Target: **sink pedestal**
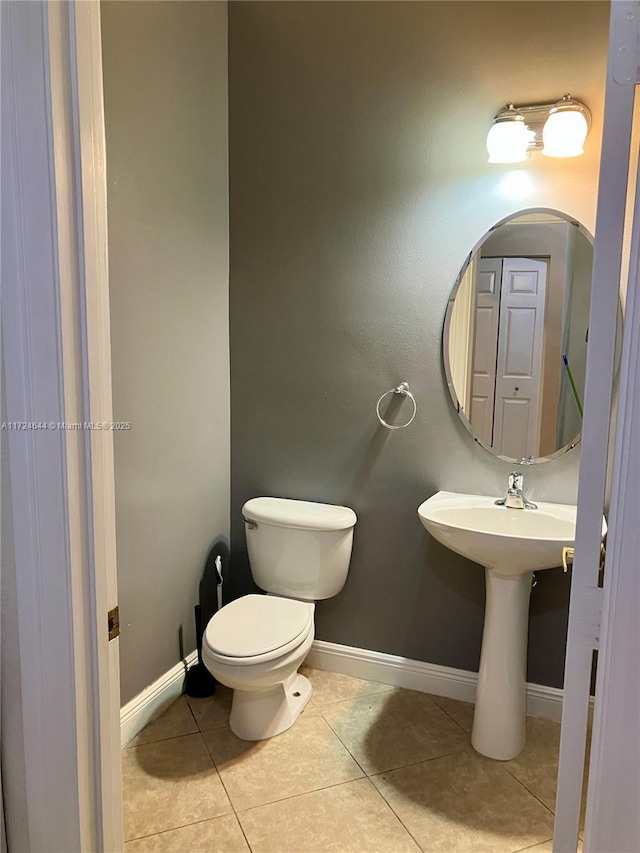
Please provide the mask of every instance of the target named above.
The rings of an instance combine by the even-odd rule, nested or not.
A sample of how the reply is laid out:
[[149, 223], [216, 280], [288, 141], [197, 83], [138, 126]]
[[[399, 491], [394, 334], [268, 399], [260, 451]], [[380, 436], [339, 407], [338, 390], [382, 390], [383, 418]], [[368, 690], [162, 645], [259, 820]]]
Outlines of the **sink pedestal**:
[[[438, 492], [419, 506], [418, 515], [424, 527], [438, 542], [486, 569], [486, 612], [472, 736], [472, 744], [478, 752], [497, 760], [510, 760], [521, 751], [525, 743], [526, 701], [526, 657], [528, 634], [528, 618], [532, 573], [553, 568], [560, 564], [563, 547], [574, 545], [576, 506], [539, 502], [536, 510], [519, 510], [496, 504], [495, 497]], [[603, 518], [602, 535], [606, 533], [606, 523]]]
[[486, 604], [481, 656], [472, 733], [472, 745], [476, 751], [493, 759], [508, 760], [518, 755], [525, 745], [526, 705], [526, 670], [529, 604], [532, 582], [532, 572], [510, 575], [500, 575], [486, 568]]

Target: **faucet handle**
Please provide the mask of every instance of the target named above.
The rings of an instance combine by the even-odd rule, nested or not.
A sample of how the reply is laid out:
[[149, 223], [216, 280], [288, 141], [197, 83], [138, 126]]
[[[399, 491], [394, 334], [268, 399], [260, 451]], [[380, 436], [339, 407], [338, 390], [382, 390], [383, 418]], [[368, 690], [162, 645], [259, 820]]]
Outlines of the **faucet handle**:
[[524, 481], [524, 475], [519, 472], [513, 472], [509, 475], [508, 482], [508, 488], [511, 489], [522, 490]]

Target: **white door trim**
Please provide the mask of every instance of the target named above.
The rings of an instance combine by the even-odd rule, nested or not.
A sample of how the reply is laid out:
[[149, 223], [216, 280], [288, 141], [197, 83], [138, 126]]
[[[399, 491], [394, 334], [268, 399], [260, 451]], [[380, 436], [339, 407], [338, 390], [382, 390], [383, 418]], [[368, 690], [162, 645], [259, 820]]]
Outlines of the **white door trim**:
[[[640, 813], [636, 805], [640, 800], [640, 763], [638, 752], [640, 741], [640, 667], [637, 660], [640, 643], [640, 531], [638, 527], [638, 483], [640, 479], [640, 173], [636, 187], [625, 319], [625, 331], [622, 348], [611, 508], [610, 512], [597, 678], [593, 738], [591, 753], [584, 851], [640, 850]], [[620, 809], [621, 796], [629, 807]]]
[[[75, 100], [76, 120], [75, 124], [79, 196], [77, 222], [81, 244], [81, 297], [84, 304], [83, 324], [84, 350], [77, 364], [83, 368], [85, 410], [91, 423], [109, 423], [113, 421], [108, 256], [106, 153], [104, 111], [100, 4], [95, 1], [70, 4], [71, 56], [72, 60], [71, 93]], [[93, 594], [96, 666], [100, 676], [97, 680], [96, 724], [99, 728], [98, 739], [94, 746], [99, 756], [99, 770], [102, 850], [116, 850], [122, 846], [122, 791], [119, 723], [120, 703], [119, 638], [109, 642], [106, 627], [107, 612], [117, 606], [116, 532], [113, 433], [91, 429], [89, 433], [88, 476]]]
[[3, 342], [8, 420], [47, 426], [9, 431], [9, 459], [13, 508], [29, 847], [34, 852], [122, 849], [119, 755], [117, 643], [107, 644], [106, 614], [116, 586], [106, 584], [115, 574], [112, 438], [110, 431], [58, 429], [58, 422], [111, 422], [106, 219], [99, 4], [2, 3], [3, 214], [2, 218]]
[[[626, 204], [635, 85], [631, 79], [622, 83], [615, 80], [614, 65], [617, 60], [616, 33], [634, 27], [625, 18], [633, 7], [638, 11], [638, 3], [617, 2], [611, 5], [611, 21], [593, 268], [585, 389], [585, 416], [583, 425], [574, 564], [573, 568], [565, 669], [565, 683], [553, 851], [557, 853], [574, 853], [577, 847], [586, 743], [588, 706], [593, 651], [599, 644], [602, 592], [598, 585], [601, 541], [600, 533], [606, 486], [616, 334]], [[607, 565], [606, 583], [615, 582], [615, 568]], [[590, 784], [590, 804], [600, 792], [593, 780]]]

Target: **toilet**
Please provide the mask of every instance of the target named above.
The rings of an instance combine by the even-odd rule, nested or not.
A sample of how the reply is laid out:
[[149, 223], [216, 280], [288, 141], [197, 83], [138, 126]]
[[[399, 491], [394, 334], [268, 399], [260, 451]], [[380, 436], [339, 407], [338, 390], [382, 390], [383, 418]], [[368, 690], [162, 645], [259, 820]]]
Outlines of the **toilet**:
[[203, 636], [202, 654], [205, 665], [217, 680], [234, 690], [229, 725], [236, 736], [246, 740], [261, 740], [280, 734], [292, 726], [311, 697], [311, 683], [297, 672], [313, 644], [315, 601], [335, 596], [341, 591], [346, 580], [352, 550], [353, 530], [357, 520], [355, 512], [346, 507], [280, 498], [258, 497], [247, 501], [242, 510], [251, 571], [256, 584], [268, 595], [250, 594], [231, 602], [220, 609], [209, 622]]

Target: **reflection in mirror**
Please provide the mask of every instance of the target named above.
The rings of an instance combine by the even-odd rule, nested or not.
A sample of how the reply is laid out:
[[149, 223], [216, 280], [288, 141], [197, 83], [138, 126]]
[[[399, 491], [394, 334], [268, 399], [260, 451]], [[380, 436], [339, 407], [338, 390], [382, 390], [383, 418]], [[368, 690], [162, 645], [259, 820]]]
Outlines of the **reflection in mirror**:
[[512, 217], [494, 227], [471, 255], [461, 273], [449, 302], [445, 322], [443, 352], [450, 392], [462, 420], [478, 442], [499, 457], [517, 461], [535, 461], [549, 458], [579, 442], [581, 429], [593, 251], [591, 238], [581, 225], [559, 213], [534, 211]]

